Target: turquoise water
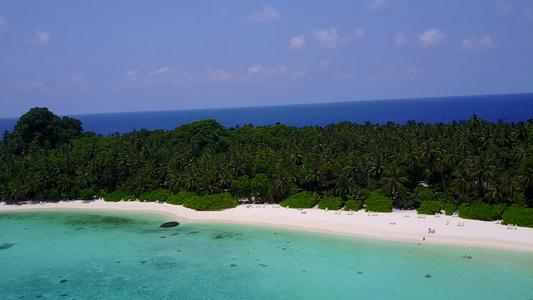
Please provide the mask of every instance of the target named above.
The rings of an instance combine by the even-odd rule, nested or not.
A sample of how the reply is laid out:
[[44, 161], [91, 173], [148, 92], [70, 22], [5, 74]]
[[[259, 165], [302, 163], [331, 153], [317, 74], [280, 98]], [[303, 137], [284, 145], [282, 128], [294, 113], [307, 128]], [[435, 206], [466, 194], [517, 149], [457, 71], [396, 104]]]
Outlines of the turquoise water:
[[[169, 217], [149, 214], [106, 212], [19, 212], [0, 214], [0, 299], [264, 299], [533, 299], [533, 254], [468, 248], [409, 244], [369, 240], [268, 228], [223, 224], [183, 224], [177, 227], [164, 229], [158, 226]], [[471, 261], [460, 257], [465, 254], [473, 255]]]

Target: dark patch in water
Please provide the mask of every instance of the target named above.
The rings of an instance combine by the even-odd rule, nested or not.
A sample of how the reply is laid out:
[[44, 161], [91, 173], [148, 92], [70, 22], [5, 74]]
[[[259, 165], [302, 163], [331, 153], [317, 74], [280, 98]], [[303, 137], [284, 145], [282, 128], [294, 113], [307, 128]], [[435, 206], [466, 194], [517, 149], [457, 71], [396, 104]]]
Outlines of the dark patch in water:
[[430, 274], [426, 274], [425, 277], [427, 278], [431, 278], [431, 275]]
[[61, 283], [65, 283], [69, 281], [67, 279], [63, 279], [59, 282]]
[[288, 250], [286, 248], [282, 248], [282, 250]]
[[74, 229], [76, 230], [82, 230], [85, 228], [81, 227], [77, 227], [77, 228]]
[[263, 264], [259, 264], [259, 266], [263, 267], [267, 267], [269, 265]]
[[175, 236], [179, 234], [178, 232], [173, 232], [175, 233], [170, 234], [170, 236]]
[[304, 272], [304, 273], [308, 271], [304, 270], [300, 271], [303, 272]]
[[65, 293], [60, 295], [63, 297], [65, 297], [69, 295]]
[[120, 261], [116, 261], [117, 264], [122, 262]]
[[35, 297], [37, 298], [42, 298], [42, 294], [40, 294]]
[[139, 262], [142, 264], [145, 264], [147, 262], [143, 260], [144, 261]]
[[166, 238], [166, 236], [162, 236], [159, 238], [163, 238], [161, 239]]
[[241, 240], [242, 238], [242, 234], [237, 232], [227, 231], [217, 231], [219, 232], [215, 232], [212, 236], [212, 239], [226, 239]]
[[231, 266], [229, 267], [233, 267], [232, 268], [237, 266], [238, 265], [233, 263], [229, 265]]
[[358, 271], [357, 274], [362, 274], [362, 272], [360, 271]]
[[5, 250], [9, 249], [13, 246], [17, 244], [15, 243], [5, 243], [1, 245], [0, 246], [0, 250]]
[[164, 258], [155, 258], [151, 260], [150, 264], [152, 265], [157, 269], [166, 270], [173, 269], [177, 268], [177, 263], [174, 261], [170, 259]]

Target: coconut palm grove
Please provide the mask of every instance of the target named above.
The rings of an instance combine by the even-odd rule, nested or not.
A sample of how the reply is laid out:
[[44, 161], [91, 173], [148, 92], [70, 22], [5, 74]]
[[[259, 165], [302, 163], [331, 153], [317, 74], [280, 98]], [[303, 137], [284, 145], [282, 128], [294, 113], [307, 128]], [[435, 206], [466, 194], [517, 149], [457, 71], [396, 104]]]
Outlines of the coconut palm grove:
[[279, 124], [254, 128], [252, 124], [227, 128], [212, 119], [186, 124], [169, 131], [157, 130], [142, 130], [106, 136], [84, 131], [81, 121], [68, 117], [60, 118], [46, 108], [33, 108], [19, 119], [12, 132], [5, 131], [0, 146], [0, 197], [9, 204], [23, 201], [59, 201], [65, 199], [89, 200], [96, 197], [111, 201], [127, 200], [164, 201], [200, 210], [218, 210], [236, 206], [239, 200], [276, 203], [293, 208], [311, 207], [319, 203], [319, 208], [355, 210], [362, 208], [373, 211], [390, 211], [394, 209], [418, 209], [419, 213], [434, 214], [444, 210], [448, 215], [458, 212], [461, 217], [482, 220], [503, 220], [504, 223], [533, 227], [533, 120], [516, 123], [490, 123], [473, 116], [468, 120], [434, 124], [410, 121], [405, 124], [359, 124], [343, 122], [322, 127], [295, 127]]

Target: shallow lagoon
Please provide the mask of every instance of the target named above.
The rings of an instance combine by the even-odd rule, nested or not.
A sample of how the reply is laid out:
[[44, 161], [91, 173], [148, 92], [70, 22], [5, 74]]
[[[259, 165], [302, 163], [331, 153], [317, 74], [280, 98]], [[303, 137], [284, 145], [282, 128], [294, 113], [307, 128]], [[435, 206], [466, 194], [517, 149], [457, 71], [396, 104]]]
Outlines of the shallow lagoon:
[[[398, 243], [260, 227], [210, 223], [191, 223], [172, 228], [158, 228], [162, 222], [169, 221], [168, 217], [151, 214], [108, 212], [18, 212], [0, 214], [0, 289], [3, 299], [267, 299], [448, 299], [533, 299], [533, 254], [483, 249]], [[471, 260], [460, 258], [466, 254], [474, 256]]]

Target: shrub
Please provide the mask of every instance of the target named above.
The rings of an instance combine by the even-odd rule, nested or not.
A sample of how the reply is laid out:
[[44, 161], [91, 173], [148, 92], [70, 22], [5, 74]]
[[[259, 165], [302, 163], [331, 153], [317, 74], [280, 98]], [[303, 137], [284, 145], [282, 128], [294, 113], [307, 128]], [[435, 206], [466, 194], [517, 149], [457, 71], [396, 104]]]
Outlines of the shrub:
[[231, 184], [231, 192], [233, 196], [240, 199], [245, 198], [252, 198], [250, 197], [251, 191], [251, 185], [249, 177], [246, 175], [239, 177], [239, 179], [235, 181]]
[[381, 212], [392, 212], [393, 208], [393, 204], [391, 199], [384, 195], [380, 188], [371, 192], [365, 201], [366, 207], [366, 211]]
[[341, 209], [344, 203], [344, 202], [341, 197], [336, 197], [334, 198], [328, 198], [320, 200], [318, 207], [320, 209], [326, 209], [326, 208], [330, 210], [337, 210]]
[[503, 213], [505, 209], [505, 205], [490, 205], [486, 203], [479, 203], [471, 204], [463, 203], [459, 208], [459, 217], [467, 219], [481, 220], [486, 221], [491, 221], [501, 219]]
[[149, 192], [142, 193], [138, 200], [150, 202], [154, 202], [158, 201], [165, 202], [167, 199], [171, 194], [172, 193], [168, 190], [164, 189], [160, 189]]
[[457, 210], [457, 206], [451, 203], [446, 203], [444, 204], [445, 214], [449, 216], [454, 214]]
[[414, 200], [419, 203], [421, 203], [427, 201], [431, 201], [435, 198], [432, 190], [424, 186], [423, 186], [419, 185], [421, 186], [416, 187], [414, 195]]
[[425, 201], [421, 203], [421, 204], [417, 211], [418, 211], [418, 214], [434, 215], [435, 214], [440, 213], [443, 207], [443, 203], [439, 201]]
[[209, 195], [191, 197], [186, 199], [183, 204], [185, 207], [193, 209], [199, 211], [218, 211], [230, 208], [236, 207], [239, 203], [230, 193], [226, 192], [224, 193]]
[[296, 208], [312, 208], [315, 204], [318, 199], [318, 195], [315, 194], [310, 192], [300, 192], [289, 197], [280, 202], [279, 205], [283, 207]]
[[533, 208], [525, 208], [518, 205], [514, 204], [507, 209], [503, 214], [503, 218], [502, 225], [512, 224], [524, 227], [533, 227]]
[[127, 195], [123, 197], [123, 200], [126, 201], [133, 201], [137, 200], [137, 197], [134, 195]]
[[442, 193], [438, 193], [436, 197], [436, 200], [445, 203], [457, 204], [455, 199], [452, 194], [445, 192], [440, 192]]
[[360, 210], [362, 206], [362, 202], [359, 200], [349, 200], [345, 202], [345, 206], [344, 210], [347, 211], [358, 211]]
[[78, 200], [92, 200], [94, 195], [94, 193], [93, 189], [89, 188], [84, 188], [86, 189], [81, 190], [79, 195]]
[[106, 195], [105, 194], [104, 200], [108, 202], [117, 202], [125, 198], [127, 195], [125, 191], [121, 189], [119, 189], [115, 191]]
[[197, 197], [197, 194], [193, 192], [185, 191], [181, 191], [180, 193], [171, 195], [168, 197], [166, 202], [169, 204], [178, 205], [183, 205], [186, 200], [190, 198]]

